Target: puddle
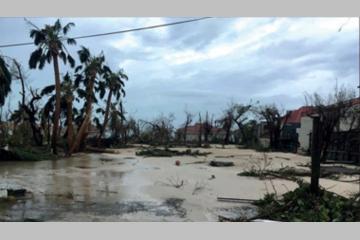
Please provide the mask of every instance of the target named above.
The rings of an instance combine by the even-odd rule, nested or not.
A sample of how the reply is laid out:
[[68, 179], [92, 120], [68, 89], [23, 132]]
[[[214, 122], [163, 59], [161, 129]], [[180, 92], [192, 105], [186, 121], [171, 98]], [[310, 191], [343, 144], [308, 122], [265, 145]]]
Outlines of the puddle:
[[104, 177], [117, 178], [118, 181], [118, 178], [122, 178], [124, 176], [125, 172], [116, 171], [110, 170], [99, 170], [101, 171], [97, 171], [96, 174], [97, 176]]
[[[182, 207], [184, 199], [170, 198], [162, 202], [146, 201], [129, 201], [109, 203], [100, 202], [98, 203], [87, 203], [75, 201], [65, 202], [66, 201], [59, 202], [53, 201], [45, 204], [41, 202], [37, 202], [33, 200], [23, 201], [18, 201], [15, 203], [2, 203], [2, 206], [6, 205], [7, 211], [0, 207], [1, 216], [0, 221], [76, 221], [76, 214], [80, 214], [85, 213], [90, 216], [97, 217], [117, 216], [120, 218], [124, 215], [135, 215], [139, 213], [144, 213], [152, 215], [154, 218], [159, 217], [172, 217], [185, 218], [187, 213], [185, 208]], [[63, 217], [68, 213], [75, 214], [70, 220]]]
[[234, 220], [243, 218], [246, 219], [254, 217], [258, 214], [257, 209], [256, 207], [252, 206], [232, 206], [234, 207], [223, 208], [219, 208], [215, 211], [220, 218], [224, 218], [230, 220]]

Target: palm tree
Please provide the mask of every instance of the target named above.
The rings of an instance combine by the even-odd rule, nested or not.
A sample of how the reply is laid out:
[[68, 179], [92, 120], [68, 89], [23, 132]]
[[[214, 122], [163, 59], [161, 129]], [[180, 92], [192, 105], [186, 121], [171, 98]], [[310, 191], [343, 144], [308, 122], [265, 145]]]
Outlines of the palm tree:
[[5, 102], [5, 99], [8, 94], [11, 90], [10, 85], [11, 87], [11, 82], [12, 78], [11, 74], [8, 68], [8, 65], [2, 57], [1, 55], [0, 57], [0, 106], [3, 106]]
[[117, 101], [119, 101], [121, 95], [125, 96], [125, 90], [123, 89], [124, 85], [124, 81], [122, 80], [128, 80], [128, 76], [122, 71], [124, 70], [120, 70], [117, 72], [111, 72], [113, 71], [108, 72], [105, 76], [106, 81], [105, 82], [104, 87], [109, 89], [105, 112], [104, 113], [104, 121], [100, 129], [100, 133], [98, 137], [98, 145], [100, 142], [101, 138], [105, 132], [109, 117], [110, 107], [112, 100], [113, 95], [115, 95]]
[[75, 151], [78, 151], [80, 147], [84, 144], [88, 131], [91, 122], [92, 108], [93, 101], [97, 101], [94, 92], [95, 84], [99, 85], [99, 82], [101, 82], [101, 78], [104, 73], [110, 70], [106, 67], [104, 67], [105, 58], [102, 52], [97, 56], [93, 56], [88, 49], [82, 46], [78, 53], [80, 61], [83, 65], [78, 66], [75, 71], [77, 72], [82, 69], [84, 70], [81, 74], [77, 74], [75, 81], [75, 86], [78, 86], [81, 81], [86, 87], [85, 93], [82, 89], [78, 89], [78, 94], [85, 97], [84, 111], [85, 115], [76, 136], [76, 138], [70, 150], [69, 155]]
[[[66, 73], [61, 84], [61, 89], [62, 93], [61, 98], [61, 114], [66, 120], [64, 124], [67, 128], [66, 134], [68, 146], [68, 151], [73, 143], [74, 136], [73, 119], [74, 121], [73, 114], [74, 116], [73, 100], [79, 100], [75, 98], [73, 93], [76, 88], [73, 83], [73, 82], [69, 73]], [[42, 89], [41, 96], [51, 94], [46, 103], [43, 109], [44, 120], [50, 116], [50, 112], [54, 112], [54, 107], [55, 99], [56, 95], [53, 94], [55, 87], [54, 85], [49, 85]], [[46, 126], [45, 122], [42, 123]]]
[[66, 36], [69, 31], [75, 24], [71, 22], [62, 27], [62, 25], [59, 19], [52, 25], [46, 25], [41, 29], [32, 24], [32, 26], [35, 28], [30, 31], [30, 37], [34, 39], [34, 43], [37, 48], [31, 55], [29, 61], [29, 66], [32, 70], [38, 68], [42, 70], [46, 62], [49, 63], [53, 62], [54, 73], [55, 79], [55, 85], [56, 95], [54, 119], [52, 138], [52, 145], [53, 153], [57, 155], [57, 140], [59, 124], [60, 115], [61, 87], [60, 72], [58, 58], [60, 57], [63, 61], [65, 65], [68, 61], [71, 67], [75, 67], [75, 60], [71, 56], [65, 46], [63, 42], [65, 39], [68, 45], [74, 45], [77, 43], [74, 39], [66, 37]]
[[70, 149], [73, 144], [74, 137], [73, 116], [73, 106], [74, 96], [73, 92], [75, 89], [75, 87], [69, 74], [68, 73], [64, 76], [64, 80], [62, 84], [63, 100], [66, 106], [66, 123], [67, 129], [66, 133], [68, 146], [68, 155]]

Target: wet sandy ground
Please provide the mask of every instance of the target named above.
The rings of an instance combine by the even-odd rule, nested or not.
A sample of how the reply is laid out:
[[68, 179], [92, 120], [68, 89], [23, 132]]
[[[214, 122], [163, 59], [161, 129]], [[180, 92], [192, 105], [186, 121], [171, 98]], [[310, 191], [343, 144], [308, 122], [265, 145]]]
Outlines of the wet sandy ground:
[[[256, 178], [236, 176], [238, 173], [259, 163], [263, 157], [262, 153], [230, 147], [224, 149], [217, 146], [210, 149], [200, 149], [200, 151], [208, 151], [212, 153], [205, 157], [141, 157], [135, 155], [137, 148], [121, 149], [119, 154], [78, 154], [71, 158], [54, 161], [28, 162], [2, 162], [0, 166], [0, 184], [5, 185], [15, 184], [24, 188], [31, 192], [25, 199], [1, 204], [0, 209], [0, 220], [7, 221], [218, 221], [218, 215], [229, 217], [237, 217], [244, 214], [250, 216], [256, 213], [255, 209], [249, 204], [221, 202], [217, 201], [217, 197], [241, 198], [246, 199], [259, 199], [266, 193], [275, 191], [280, 194], [293, 189], [297, 186], [294, 182], [283, 180], [260, 180]], [[286, 166], [297, 166], [311, 163], [310, 158], [303, 156], [287, 153], [268, 153], [267, 158], [272, 163], [269, 167], [274, 169]], [[357, 191], [360, 187], [356, 184], [340, 182], [321, 178], [320, 184], [329, 190], [345, 196]], [[233, 161], [236, 165], [232, 167], [212, 167], [207, 164], [212, 160], [227, 161]], [[176, 160], [182, 161], [180, 167], [174, 164]]]

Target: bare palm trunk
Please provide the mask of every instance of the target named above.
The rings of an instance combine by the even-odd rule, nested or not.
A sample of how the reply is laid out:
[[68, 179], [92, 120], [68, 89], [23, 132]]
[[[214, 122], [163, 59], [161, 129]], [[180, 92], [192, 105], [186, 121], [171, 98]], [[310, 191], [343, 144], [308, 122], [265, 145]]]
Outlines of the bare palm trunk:
[[104, 118], [103, 126], [101, 128], [100, 133], [98, 139], [98, 144], [100, 144], [101, 139], [105, 131], [107, 123], [108, 123], [109, 112], [111, 103], [112, 95], [113, 94], [112, 90], [110, 90], [108, 96], [106, 108]]
[[67, 104], [67, 137], [68, 147], [68, 151], [67, 155], [69, 155], [70, 149], [73, 144], [74, 135], [73, 122], [72, 102], [72, 99], [68, 99]]
[[92, 93], [94, 85], [96, 74], [97, 73], [93, 73], [87, 89], [86, 107], [85, 114], [86, 114], [84, 119], [77, 134], [75, 141], [71, 147], [68, 155], [71, 156], [71, 155], [74, 151], [78, 151], [80, 147], [84, 142], [87, 136], [89, 126], [91, 121], [92, 105]]
[[90, 117], [87, 113], [82, 124], [77, 134], [74, 142], [69, 151], [68, 155], [71, 156], [72, 153], [78, 150], [81, 142], [82, 137], [84, 134], [87, 128], [88, 124], [90, 121]]
[[60, 109], [61, 93], [61, 89], [60, 76], [59, 69], [58, 58], [56, 54], [53, 54], [53, 64], [54, 68], [55, 82], [56, 98], [55, 105], [54, 120], [52, 138], [52, 144], [53, 154], [57, 154], [57, 140], [59, 124], [60, 114]]

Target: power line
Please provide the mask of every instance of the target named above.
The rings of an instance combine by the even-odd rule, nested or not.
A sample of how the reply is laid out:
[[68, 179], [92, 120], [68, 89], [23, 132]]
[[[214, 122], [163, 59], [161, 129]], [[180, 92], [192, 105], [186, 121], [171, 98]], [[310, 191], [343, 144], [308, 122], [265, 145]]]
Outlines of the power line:
[[[172, 22], [164, 24], [155, 25], [144, 27], [129, 29], [111, 32], [97, 34], [85, 35], [73, 37], [73, 39], [80, 39], [87, 38], [104, 36], [116, 34], [120, 34], [124, 33], [131, 32], [146, 30], [164, 27], [192, 22], [199, 21], [211, 18], [212, 17], [204, 17], [200, 18], [192, 19], [182, 21]], [[0, 48], [15, 47], [20, 46], [31, 45], [34, 43], [32, 42], [27, 42], [23, 43], [19, 43], [11, 44], [0, 45]], [[65, 40], [67, 39], [62, 39]]]

